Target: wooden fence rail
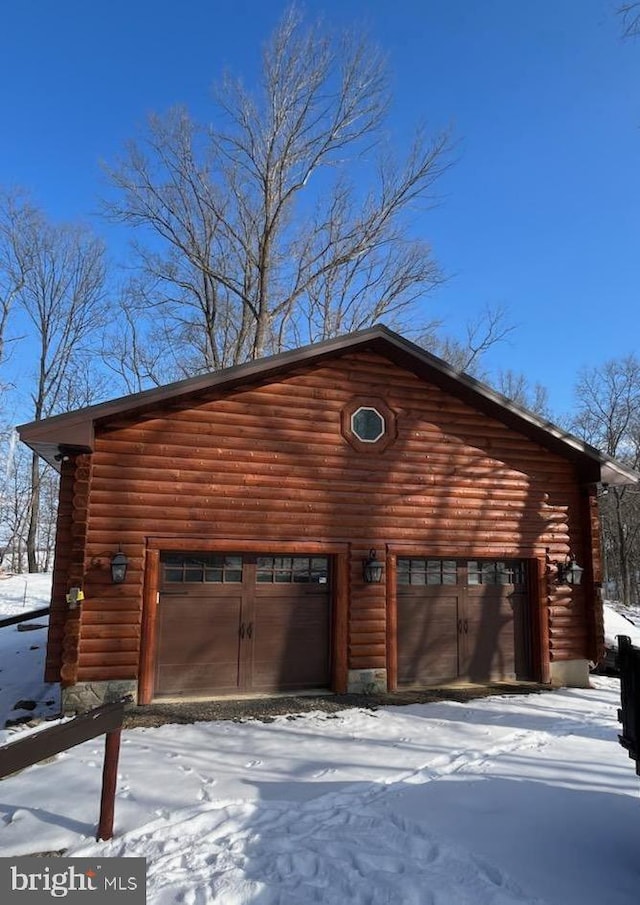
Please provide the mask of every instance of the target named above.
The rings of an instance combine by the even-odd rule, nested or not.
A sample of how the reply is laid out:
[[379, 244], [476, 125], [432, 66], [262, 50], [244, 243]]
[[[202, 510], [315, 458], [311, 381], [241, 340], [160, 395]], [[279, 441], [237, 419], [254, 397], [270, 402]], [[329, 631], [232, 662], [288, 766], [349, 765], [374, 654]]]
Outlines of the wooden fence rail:
[[620, 671], [621, 685], [621, 707], [618, 711], [618, 719], [622, 726], [622, 732], [619, 736], [619, 742], [628, 751], [630, 758], [634, 760], [636, 765], [636, 773], [640, 776], [640, 649], [633, 646], [629, 637], [620, 635], [618, 639], [618, 663]]
[[49, 614], [50, 610], [49, 606], [24, 612], [18, 615], [14, 615], [9, 617], [4, 617], [0, 619], [0, 628], [3, 627], [24, 622], [44, 616]]
[[116, 784], [121, 732], [124, 712], [124, 701], [104, 705], [82, 714], [66, 722], [24, 737], [0, 747], [0, 779], [100, 735], [106, 734], [99, 823], [96, 839], [105, 840], [112, 838], [114, 817]]

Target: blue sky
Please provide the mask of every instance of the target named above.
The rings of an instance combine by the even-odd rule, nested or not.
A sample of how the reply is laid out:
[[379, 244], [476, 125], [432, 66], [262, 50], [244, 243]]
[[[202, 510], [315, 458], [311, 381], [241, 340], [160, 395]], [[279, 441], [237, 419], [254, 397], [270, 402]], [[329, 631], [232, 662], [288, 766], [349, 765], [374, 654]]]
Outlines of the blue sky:
[[[419, 233], [430, 241], [450, 280], [425, 302], [425, 316], [441, 317], [452, 334], [486, 305], [504, 305], [519, 329], [488, 360], [493, 368], [512, 368], [547, 386], [556, 416], [570, 409], [572, 388], [580, 368], [639, 351], [640, 238], [640, 40], [623, 42], [614, 0], [309, 0], [304, 8], [334, 24], [363, 25], [388, 54], [394, 92], [393, 142], [405, 148], [419, 120], [436, 130], [451, 125], [457, 143], [456, 162], [440, 183], [441, 204], [419, 222]], [[199, 117], [207, 117], [210, 87], [226, 66], [250, 82], [258, 64], [260, 47], [287, 4], [278, 0], [91, 0], [4, 0], [0, 34], [0, 184], [25, 186], [53, 219], [89, 219], [117, 250], [117, 235], [96, 217], [104, 187], [99, 160], [112, 161], [150, 113], [183, 102]]]

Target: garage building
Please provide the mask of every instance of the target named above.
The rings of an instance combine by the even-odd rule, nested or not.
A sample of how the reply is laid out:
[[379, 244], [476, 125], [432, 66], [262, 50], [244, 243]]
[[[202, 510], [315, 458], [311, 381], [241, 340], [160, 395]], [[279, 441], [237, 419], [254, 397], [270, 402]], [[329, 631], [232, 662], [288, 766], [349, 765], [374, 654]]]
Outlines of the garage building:
[[603, 639], [597, 493], [600, 484], [637, 483], [640, 476], [384, 327], [378, 327], [19, 427], [21, 439], [62, 473], [46, 680], [63, 682], [66, 707], [80, 709], [129, 692], [142, 704], [158, 700], [319, 690], [338, 692], [386, 690], [464, 681], [526, 680], [586, 685], [590, 663], [602, 655]]

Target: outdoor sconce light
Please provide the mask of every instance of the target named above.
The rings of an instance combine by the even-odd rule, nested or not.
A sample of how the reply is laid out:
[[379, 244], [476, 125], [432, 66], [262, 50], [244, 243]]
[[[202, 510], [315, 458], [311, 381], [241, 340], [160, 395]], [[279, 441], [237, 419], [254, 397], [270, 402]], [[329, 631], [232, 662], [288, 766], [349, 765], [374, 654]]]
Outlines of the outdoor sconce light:
[[579, 585], [581, 582], [584, 569], [578, 565], [571, 554], [564, 563], [557, 563], [558, 573], [558, 580], [560, 584]]
[[112, 581], [115, 584], [123, 583], [125, 579], [128, 566], [128, 560], [125, 554], [120, 550], [112, 557], [110, 565]]
[[380, 583], [382, 578], [384, 563], [376, 559], [376, 551], [371, 548], [368, 558], [363, 561], [363, 578], [365, 583]]

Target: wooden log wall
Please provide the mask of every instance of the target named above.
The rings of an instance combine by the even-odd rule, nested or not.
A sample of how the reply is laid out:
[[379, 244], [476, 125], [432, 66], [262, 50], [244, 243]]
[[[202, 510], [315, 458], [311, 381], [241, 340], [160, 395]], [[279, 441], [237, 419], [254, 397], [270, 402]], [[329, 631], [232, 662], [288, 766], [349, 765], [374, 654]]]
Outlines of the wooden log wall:
[[[301, 540], [350, 544], [352, 553], [348, 647], [350, 668], [387, 666], [386, 585], [363, 585], [362, 560], [373, 547], [382, 555], [389, 544], [415, 550], [416, 555], [527, 558], [547, 554], [551, 563], [564, 559], [571, 549], [579, 559], [585, 556], [580, 491], [572, 464], [383, 358], [369, 353], [352, 353], [320, 366], [300, 369], [275, 383], [238, 388], [226, 396], [185, 400], [129, 423], [124, 417], [96, 428], [88, 513], [82, 629], [77, 672], [78, 681], [137, 677], [146, 539], [151, 536], [191, 538], [196, 550], [199, 538], [225, 538], [231, 552], [235, 541], [255, 538], [277, 542]], [[549, 650], [553, 659], [584, 658], [589, 636], [582, 590], [559, 587], [548, 581]], [[357, 397], [383, 401], [397, 417], [397, 439], [383, 451], [354, 449], [341, 433], [341, 412]], [[120, 543], [130, 562], [126, 583], [119, 586], [110, 584], [108, 551], [116, 552]]]

